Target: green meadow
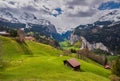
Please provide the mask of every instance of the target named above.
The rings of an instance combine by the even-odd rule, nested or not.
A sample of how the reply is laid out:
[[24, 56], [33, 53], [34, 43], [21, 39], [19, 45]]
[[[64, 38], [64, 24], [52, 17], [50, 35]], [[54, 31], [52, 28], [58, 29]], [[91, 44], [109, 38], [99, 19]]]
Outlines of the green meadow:
[[[110, 81], [109, 76], [111, 73], [110, 71], [103, 68], [103, 67], [92, 62], [88, 62], [75, 58], [80, 62], [81, 66], [80, 69], [82, 70], [78, 72], [76, 71], [74, 71], [70, 68], [66, 66], [64, 66], [63, 61], [67, 59], [73, 58], [74, 57], [64, 56], [60, 56], [61, 53], [62, 55], [62, 51], [48, 45], [47, 45], [32, 41], [27, 41], [24, 43], [19, 43], [14, 40], [15, 39], [0, 36], [0, 56], [2, 63], [1, 61], [0, 67], [4, 67], [0, 69], [0, 81]], [[2, 64], [3, 62], [3, 66]]]
[[78, 40], [75, 44], [71, 45], [68, 40], [64, 40], [66, 41], [60, 42], [60, 46], [65, 50], [71, 50], [69, 49], [79, 50], [81, 45], [81, 42], [79, 41]]

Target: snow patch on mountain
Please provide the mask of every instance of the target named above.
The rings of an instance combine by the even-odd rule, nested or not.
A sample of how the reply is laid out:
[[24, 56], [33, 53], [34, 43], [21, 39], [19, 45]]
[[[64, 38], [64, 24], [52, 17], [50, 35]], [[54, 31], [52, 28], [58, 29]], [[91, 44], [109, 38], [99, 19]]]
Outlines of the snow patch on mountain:
[[26, 26], [26, 28], [30, 28], [34, 26], [32, 25], [40, 25], [37, 27], [41, 27], [42, 24], [42, 27], [47, 27], [48, 28], [48, 32], [55, 33], [57, 33], [55, 26], [53, 24], [52, 25], [50, 21], [40, 18], [37, 16], [36, 15], [36, 14], [28, 12], [16, 10], [18, 11], [14, 12], [13, 8], [12, 10], [8, 8], [6, 9], [0, 9], [0, 20], [4, 22], [17, 23], [25, 24]]
[[96, 15], [93, 16], [92, 19], [94, 22], [97, 21], [109, 21], [116, 22], [120, 21], [120, 9], [114, 9], [110, 10], [102, 10], [97, 12]]
[[0, 18], [6, 19], [7, 20], [12, 23], [29, 23], [41, 25], [46, 25], [46, 26], [51, 24], [48, 20], [42, 19], [39, 18], [34, 15], [35, 14], [25, 12], [21, 13], [21, 12], [18, 14], [12, 13], [12, 12], [8, 10], [3, 10], [5, 11], [1, 10], [0, 13]]

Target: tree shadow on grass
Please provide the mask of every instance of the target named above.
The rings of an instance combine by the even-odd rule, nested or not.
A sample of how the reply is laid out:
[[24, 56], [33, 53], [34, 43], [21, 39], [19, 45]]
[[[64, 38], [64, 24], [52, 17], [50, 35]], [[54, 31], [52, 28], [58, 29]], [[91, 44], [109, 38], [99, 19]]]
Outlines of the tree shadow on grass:
[[12, 76], [14, 75], [10, 74], [6, 74], [2, 72], [0, 72], [0, 81], [7, 81], [4, 79], [7, 79], [11, 77]]
[[24, 42], [21, 42], [17, 40], [18, 43], [21, 48], [26, 55], [33, 56], [33, 55], [32, 51], [31, 51], [26, 43], [27, 42], [22, 41]]
[[82, 69], [80, 69], [80, 72], [86, 72]]

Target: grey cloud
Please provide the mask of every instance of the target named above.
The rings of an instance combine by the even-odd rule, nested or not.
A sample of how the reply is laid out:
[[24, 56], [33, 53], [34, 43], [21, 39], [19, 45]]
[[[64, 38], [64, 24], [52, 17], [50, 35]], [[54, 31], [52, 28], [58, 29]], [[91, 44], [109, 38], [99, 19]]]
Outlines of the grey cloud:
[[28, 5], [21, 8], [28, 11], [38, 11], [36, 8], [30, 5]]
[[[85, 6], [89, 7], [89, 9], [85, 12], [84, 12], [80, 10], [78, 10], [78, 12], [76, 14], [68, 13], [67, 12], [68, 16], [73, 17], [88, 17], [93, 16], [96, 12], [97, 8], [95, 8], [97, 4], [98, 6], [100, 4], [104, 1], [98, 0], [100, 1], [96, 0], [73, 0], [73, 1], [66, 3], [68, 9], [72, 9], [74, 12], [74, 7], [77, 6], [82, 6], [80, 7]], [[84, 9], [84, 8], [83, 7], [83, 9]]]
[[78, 5], [87, 5], [87, 4], [85, 0], [73, 0], [73, 1], [66, 3], [71, 6]]
[[44, 10], [46, 9], [42, 9], [38, 11], [40, 11], [40, 13], [45, 14], [50, 14], [50, 11]]
[[84, 12], [80, 11], [76, 14], [68, 14], [69, 17], [90, 17], [94, 15], [94, 13], [95, 15], [97, 11], [92, 9], [91, 9], [88, 11]]
[[12, 5], [15, 5], [16, 2], [11, 1], [7, 2]]

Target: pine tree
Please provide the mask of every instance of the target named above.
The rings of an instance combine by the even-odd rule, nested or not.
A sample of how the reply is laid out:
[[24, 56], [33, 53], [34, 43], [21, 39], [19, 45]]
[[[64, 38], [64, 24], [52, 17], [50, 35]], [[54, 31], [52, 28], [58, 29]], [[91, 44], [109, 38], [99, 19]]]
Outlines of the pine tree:
[[105, 56], [104, 63], [104, 65], [107, 65], [108, 61], [107, 56]]
[[120, 55], [113, 64], [112, 71], [112, 73], [120, 77]]

